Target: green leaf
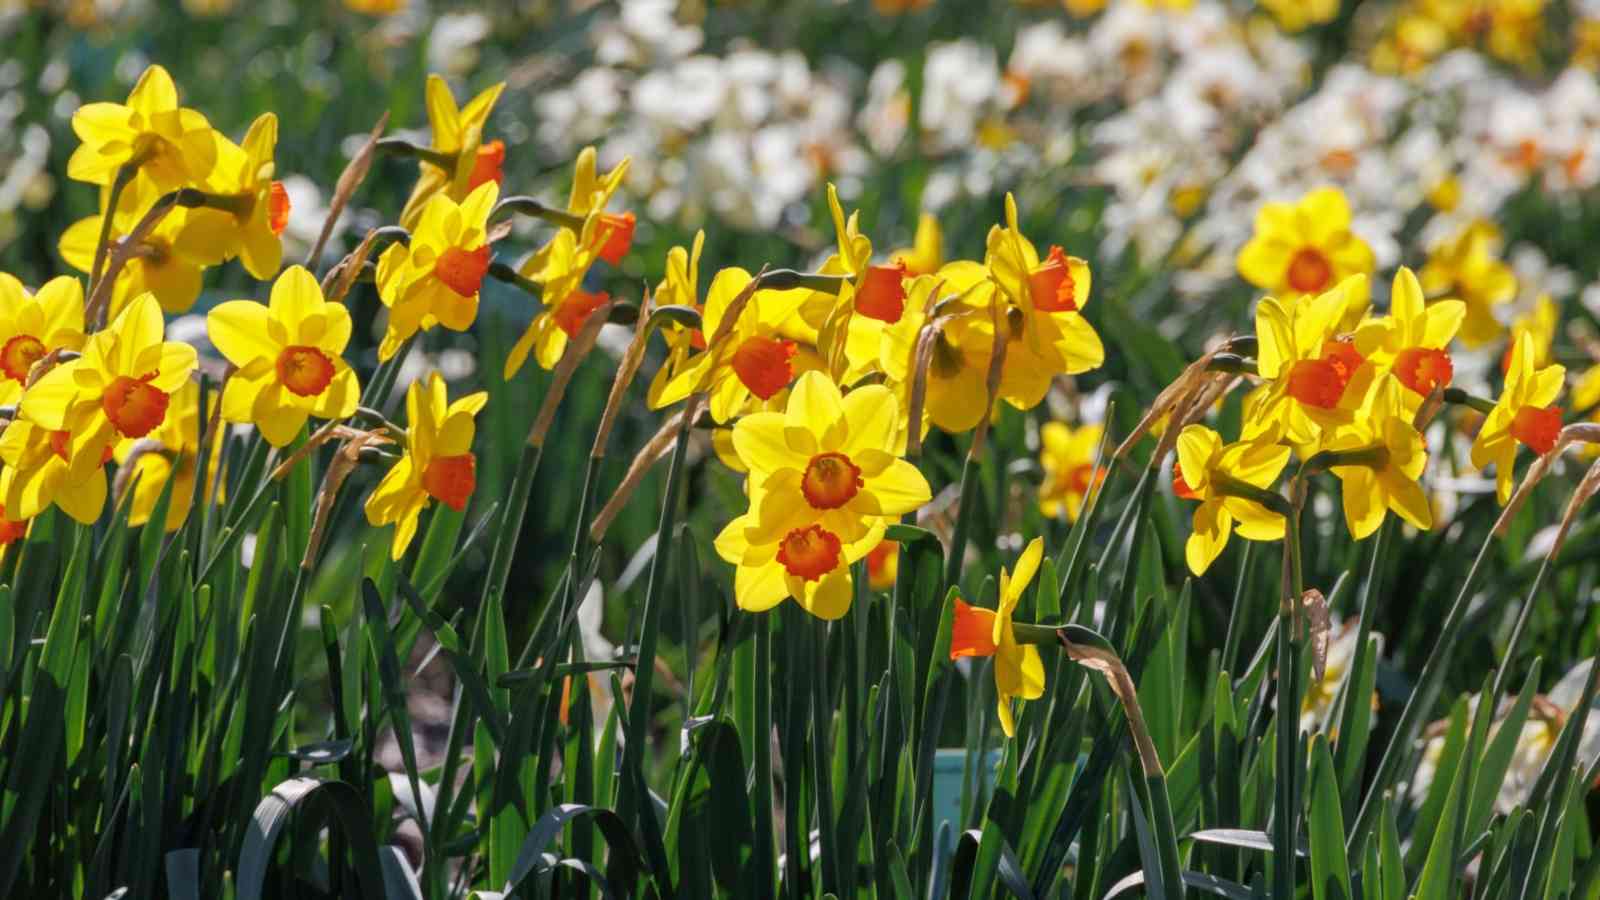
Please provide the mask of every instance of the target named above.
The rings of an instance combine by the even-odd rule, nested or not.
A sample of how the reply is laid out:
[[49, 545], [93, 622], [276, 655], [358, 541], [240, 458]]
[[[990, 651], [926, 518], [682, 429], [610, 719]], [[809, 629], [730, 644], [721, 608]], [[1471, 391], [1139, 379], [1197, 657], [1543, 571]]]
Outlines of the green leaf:
[[238, 900], [259, 900], [263, 897], [278, 838], [292, 820], [297, 828], [314, 828], [325, 818], [337, 826], [352, 854], [352, 866], [362, 893], [367, 896], [383, 896], [383, 881], [371, 818], [365, 801], [360, 792], [346, 783], [299, 776], [281, 783], [257, 805], [242, 845], [234, 881]]
[[1354, 896], [1350, 880], [1350, 866], [1345, 855], [1343, 822], [1340, 805], [1340, 790], [1326, 736], [1318, 734], [1312, 742], [1311, 798], [1307, 812], [1307, 819], [1311, 849], [1311, 865], [1313, 896], [1316, 900], [1351, 900]]

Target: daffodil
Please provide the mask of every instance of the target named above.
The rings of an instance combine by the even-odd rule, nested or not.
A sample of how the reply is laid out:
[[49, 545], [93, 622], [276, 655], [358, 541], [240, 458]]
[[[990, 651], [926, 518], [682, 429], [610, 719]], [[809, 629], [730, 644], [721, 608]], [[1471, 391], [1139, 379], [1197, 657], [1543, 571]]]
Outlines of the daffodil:
[[872, 244], [860, 230], [858, 210], [846, 217], [835, 187], [829, 183], [827, 197], [837, 239], [837, 252], [825, 260], [819, 271], [823, 274], [847, 276], [832, 299], [830, 312], [819, 336], [821, 348], [842, 382], [851, 384], [875, 370], [885, 327], [899, 321], [906, 308], [906, 267], [903, 263], [871, 264]]
[[60, 276], [43, 285], [37, 293], [30, 295], [18, 280], [0, 272], [0, 405], [12, 405], [18, 402], [34, 364], [52, 351], [62, 350], [79, 351], [84, 343], [84, 299], [81, 283], [74, 277]]
[[164, 341], [164, 320], [155, 297], [146, 294], [134, 299], [105, 329], [87, 338], [81, 357], [55, 366], [24, 392], [18, 414], [48, 431], [68, 431], [68, 458], [75, 470], [86, 458], [99, 460], [118, 439], [144, 437], [160, 425], [166, 416], [172, 393], [184, 384], [198, 365], [196, 351], [190, 344]]
[[[129, 501], [129, 525], [141, 526], [150, 520], [170, 478], [174, 480], [163, 529], [168, 532], [178, 530], [192, 510], [200, 456], [199, 445], [202, 423], [199, 385], [189, 380], [173, 394], [169, 413], [162, 423], [142, 440], [154, 443], [142, 446], [140, 441], [127, 439], [118, 443], [112, 453], [119, 466], [133, 465], [132, 495]], [[208, 490], [214, 489], [221, 460], [222, 428], [209, 441], [207, 480]], [[216, 401], [214, 395], [207, 406], [214, 407]]]
[[481, 285], [491, 263], [491, 249], [487, 242], [487, 223], [498, 196], [498, 185], [491, 181], [478, 186], [459, 204], [446, 193], [435, 193], [424, 205], [407, 244], [391, 244], [378, 260], [377, 281], [380, 299], [389, 309], [388, 323], [379, 350], [379, 359], [390, 359], [418, 330], [429, 330], [440, 324], [451, 330], [465, 331], [477, 318]]
[[483, 142], [483, 132], [493, 108], [505, 86], [504, 81], [485, 89], [462, 107], [458, 106], [445, 80], [437, 74], [429, 74], [425, 90], [425, 100], [432, 133], [431, 151], [437, 159], [449, 161], [448, 168], [428, 159], [421, 162], [419, 179], [402, 212], [399, 222], [409, 230], [414, 228], [430, 198], [441, 193], [459, 203], [478, 187], [491, 182], [498, 186], [503, 179], [501, 168], [506, 155], [503, 141]]
[[1386, 368], [1410, 393], [1406, 407], [1411, 410], [1436, 388], [1450, 384], [1455, 369], [1448, 349], [1466, 314], [1466, 306], [1459, 300], [1443, 300], [1427, 306], [1418, 278], [1403, 266], [1394, 277], [1388, 317], [1367, 321], [1355, 334], [1355, 345], [1359, 354]]
[[1287, 528], [1283, 516], [1248, 495], [1269, 489], [1289, 460], [1290, 449], [1271, 440], [1270, 434], [1259, 440], [1246, 440], [1224, 445], [1220, 435], [1203, 425], [1191, 424], [1179, 434], [1177, 442], [1178, 461], [1174, 471], [1173, 492], [1182, 499], [1201, 501], [1194, 513], [1192, 530], [1184, 551], [1191, 572], [1202, 575], [1218, 557], [1235, 531], [1244, 539], [1260, 541], [1281, 540]]
[[70, 457], [71, 434], [63, 430], [52, 431], [25, 419], [12, 420], [0, 437], [0, 500], [8, 520], [25, 522], [54, 505], [79, 523], [90, 525], [97, 521], [104, 506], [107, 490], [104, 466], [111, 456], [110, 447], [96, 453]]
[[1017, 604], [1039, 568], [1043, 554], [1043, 540], [1035, 537], [1018, 558], [1014, 574], [1002, 569], [999, 581], [999, 600], [997, 610], [989, 610], [972, 606], [956, 597], [950, 645], [950, 658], [954, 660], [966, 657], [994, 657], [993, 667], [997, 694], [997, 714], [1003, 730], [1008, 737], [1015, 737], [1015, 723], [1012, 707], [1012, 699], [1032, 700], [1043, 696], [1045, 673], [1041, 656], [1036, 645], [1017, 643], [1012, 617]]
[[273, 180], [278, 126], [276, 115], [266, 112], [252, 123], [241, 146], [219, 137], [217, 162], [202, 187], [213, 196], [208, 205], [190, 211], [179, 239], [186, 249], [206, 264], [214, 265], [237, 256], [248, 273], [258, 280], [268, 280], [276, 276], [283, 260], [280, 236], [287, 226], [290, 209], [289, 195], [282, 182]]
[[200, 181], [209, 173], [217, 158], [217, 136], [204, 116], [197, 111], [179, 106], [176, 86], [165, 68], [153, 64], [144, 71], [124, 104], [101, 102], [83, 104], [72, 115], [72, 128], [82, 142], [68, 161], [68, 176], [75, 180], [104, 185], [111, 184], [122, 167], [131, 163], [162, 192]]
[[1428, 297], [1456, 297], [1466, 305], [1466, 314], [1460, 336], [1465, 346], [1478, 348], [1502, 334], [1503, 326], [1494, 313], [1494, 308], [1516, 297], [1517, 280], [1510, 267], [1496, 256], [1501, 239], [1498, 230], [1492, 223], [1480, 220], [1468, 225], [1450, 239], [1434, 247], [1418, 276], [1422, 289]]
[[1533, 360], [1535, 349], [1531, 335], [1521, 334], [1513, 348], [1502, 393], [1486, 418], [1471, 448], [1471, 460], [1474, 466], [1482, 468], [1492, 463], [1496, 466], [1497, 495], [1502, 504], [1509, 500], [1514, 474], [1516, 446], [1519, 442], [1542, 456], [1554, 448], [1562, 426], [1561, 410], [1553, 405], [1564, 384], [1565, 370], [1560, 364], [1537, 368]]
[[1325, 430], [1350, 422], [1364, 397], [1351, 385], [1364, 360], [1354, 342], [1338, 339], [1338, 327], [1351, 302], [1364, 302], [1366, 277], [1357, 275], [1318, 296], [1303, 295], [1285, 299], [1266, 297], [1258, 304], [1255, 317], [1258, 342], [1258, 373], [1263, 382], [1244, 399], [1244, 438], [1248, 440], [1272, 430], [1304, 451], [1314, 445]]
[[886, 539], [879, 542], [867, 555], [866, 562], [869, 586], [874, 590], [885, 591], [893, 587], [897, 579], [898, 571], [899, 546], [898, 542]]
[[907, 278], [936, 272], [944, 263], [942, 231], [937, 219], [932, 213], [924, 212], [920, 214], [911, 247], [893, 251], [890, 255], [891, 264], [901, 264]]
[[[910, 393], [915, 373], [912, 368], [919, 336], [929, 320], [927, 304], [936, 288], [953, 299], [941, 301], [933, 317], [943, 323], [931, 341], [921, 422], [924, 434], [930, 424], [950, 433], [961, 433], [976, 427], [990, 412], [987, 378], [995, 343], [993, 325], [984, 318], [988, 314], [960, 298], [978, 296], [977, 304], [993, 303], [994, 288], [981, 264], [969, 262], [947, 264], [937, 275], [918, 276], [909, 287], [906, 312], [900, 321], [885, 330], [878, 363], [900, 396], [902, 411], [909, 415]], [[1032, 390], [1026, 390], [1019, 399], [1027, 399]], [[1043, 372], [1046, 390], [1050, 376]]]
[[565, 213], [583, 224], [577, 229], [561, 225], [551, 239], [520, 266], [520, 274], [540, 285], [542, 308], [509, 353], [503, 374], [508, 379], [518, 371], [531, 353], [542, 368], [552, 369], [563, 353], [569, 339], [577, 334], [590, 314], [606, 302], [607, 295], [582, 290], [583, 279], [596, 261], [604, 259], [615, 265], [626, 251], [633, 234], [633, 214], [606, 214], [605, 208], [625, 177], [631, 161], [625, 158], [608, 173], [599, 174], [594, 147], [585, 147], [577, 158], [572, 188]]
[[1007, 313], [1009, 340], [1006, 369], [1013, 370], [1012, 354], [1016, 354], [1016, 372], [1028, 371], [1046, 375], [1044, 383], [1031, 403], [1014, 404], [1026, 410], [1042, 399], [1050, 376], [1061, 373], [1076, 374], [1098, 368], [1104, 361], [1104, 348], [1098, 335], [1080, 312], [1088, 301], [1092, 276], [1086, 261], [1066, 255], [1060, 246], [1053, 246], [1042, 260], [1033, 244], [1021, 233], [1015, 199], [1008, 192], [1005, 203], [1006, 227], [991, 226], [984, 264], [997, 286], [1016, 311]]
[[[665, 276], [651, 296], [652, 308], [675, 306], [701, 311], [698, 290], [699, 263], [704, 243], [704, 231], [698, 231], [690, 248], [672, 247], [666, 257]], [[659, 408], [658, 399], [666, 389], [672, 374], [680, 368], [693, 352], [706, 350], [706, 336], [703, 328], [691, 328], [668, 322], [661, 330], [668, 345], [668, 356], [653, 378], [648, 391], [648, 402], [652, 408]]]
[[[783, 330], [807, 295], [803, 290], [778, 291], [757, 289], [723, 339], [705, 351], [688, 357], [675, 369], [659, 391], [652, 391], [651, 409], [660, 409], [699, 391], [709, 391], [711, 417], [718, 423], [729, 422], [759, 402], [769, 400], [791, 384], [798, 374], [821, 365], [814, 353], [802, 350], [798, 342], [784, 335]], [[733, 300], [748, 287], [753, 277], [743, 269], [729, 268], [716, 273], [708, 290], [701, 330], [713, 338], [723, 327], [723, 318]]]
[[222, 417], [230, 422], [255, 424], [271, 446], [283, 447], [298, 435], [311, 415], [326, 419], [344, 418], [354, 413], [359, 397], [357, 377], [342, 357], [352, 331], [351, 317], [345, 305], [326, 301], [316, 278], [300, 266], [288, 268], [274, 283], [268, 305], [252, 300], [234, 300], [219, 305], [207, 315], [208, 336], [221, 354], [237, 369], [224, 385]]
[[1385, 380], [1377, 386], [1370, 405], [1357, 420], [1339, 431], [1326, 447], [1347, 461], [1351, 456], [1366, 457], [1358, 464], [1335, 464], [1330, 469], [1341, 481], [1343, 507], [1347, 525], [1354, 539], [1361, 540], [1375, 532], [1390, 509], [1418, 529], [1430, 529], [1433, 517], [1426, 495], [1418, 481], [1424, 471], [1427, 458], [1426, 443], [1410, 419], [1399, 394], [1400, 388], [1396, 380]]
[[[1325, 187], [1308, 192], [1297, 203], [1273, 202], [1264, 204], [1256, 215], [1253, 235], [1240, 251], [1236, 262], [1242, 278], [1257, 287], [1285, 298], [1323, 294], [1353, 275], [1370, 275], [1375, 267], [1375, 258], [1368, 244], [1351, 231], [1352, 216], [1346, 198], [1337, 188]], [[1359, 309], [1351, 312], [1359, 318]]]
[[390, 554], [395, 561], [401, 558], [415, 535], [421, 511], [435, 498], [455, 511], [463, 511], [476, 485], [475, 458], [471, 451], [475, 430], [475, 416], [489, 399], [486, 392], [476, 392], [449, 403], [444, 379], [435, 371], [427, 379], [413, 382], [407, 392], [408, 425], [404, 453], [377, 486], [364, 507], [369, 522], [375, 526], [396, 525]]
[[888, 520], [916, 509], [931, 499], [930, 486], [915, 466], [900, 458], [898, 411], [892, 392], [880, 385], [863, 386], [843, 395], [827, 376], [814, 370], [803, 375], [792, 390], [785, 412], [754, 412], [739, 420], [733, 431], [734, 448], [750, 473], [751, 509], [728, 524], [715, 542], [722, 559], [736, 565], [735, 596], [740, 609], [766, 611], [791, 596], [816, 617], [832, 620], [844, 615], [851, 601], [850, 566], [878, 545]]
[[1104, 478], [1104, 469], [1096, 471], [1094, 461], [1104, 434], [1103, 425], [1087, 424], [1073, 428], [1061, 422], [1051, 421], [1040, 428], [1040, 463], [1044, 475], [1039, 490], [1039, 506], [1042, 514], [1053, 518], [1065, 514], [1069, 521], [1076, 522], [1083, 504], [1094, 485]]
[[[204, 263], [200, 249], [192, 246], [185, 239], [186, 223], [191, 210], [180, 207], [168, 212], [128, 258], [113, 285], [110, 312], [112, 316], [119, 314], [130, 300], [145, 293], [153, 293], [164, 312], [176, 314], [191, 309], [202, 289]], [[79, 220], [67, 228], [60, 238], [58, 248], [63, 260], [74, 268], [87, 274], [92, 272], [106, 212]], [[140, 179], [124, 191], [117, 205], [107, 237], [114, 242], [125, 240], [159, 196], [158, 189]]]

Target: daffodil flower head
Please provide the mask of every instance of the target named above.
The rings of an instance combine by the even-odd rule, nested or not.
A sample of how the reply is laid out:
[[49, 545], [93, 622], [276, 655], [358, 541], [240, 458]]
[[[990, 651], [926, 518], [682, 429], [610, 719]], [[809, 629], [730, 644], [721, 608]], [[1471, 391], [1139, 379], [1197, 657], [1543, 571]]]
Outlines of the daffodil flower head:
[[78, 279], [62, 275], [43, 285], [37, 293], [30, 295], [18, 280], [8, 274], [0, 273], [0, 406], [18, 403], [34, 364], [51, 352], [58, 350], [79, 351], [85, 342], [83, 289]]
[[1282, 539], [1287, 528], [1283, 516], [1249, 494], [1269, 490], [1289, 460], [1290, 448], [1277, 443], [1270, 431], [1258, 438], [1225, 445], [1218, 433], [1200, 424], [1190, 424], [1179, 434], [1177, 444], [1178, 461], [1174, 471], [1173, 490], [1179, 498], [1201, 501], [1193, 515], [1193, 527], [1185, 549], [1186, 560], [1193, 574], [1203, 574], [1221, 553], [1233, 532], [1248, 540], [1269, 541]]
[[1492, 463], [1496, 466], [1497, 495], [1502, 505], [1509, 499], [1513, 480], [1517, 444], [1521, 443], [1541, 455], [1549, 452], [1556, 446], [1562, 425], [1561, 410], [1553, 405], [1564, 384], [1565, 370], [1560, 364], [1536, 368], [1533, 359], [1536, 352], [1531, 334], [1521, 334], [1513, 348], [1503, 391], [1481, 427], [1471, 447], [1471, 460], [1474, 466], [1482, 468]]
[[905, 310], [907, 297], [905, 266], [892, 262], [888, 264], [871, 264], [872, 245], [869, 238], [860, 232], [859, 210], [846, 216], [835, 186], [829, 183], [827, 197], [838, 248], [822, 265], [819, 271], [824, 274], [846, 276], [837, 293], [824, 302], [822, 292], [814, 293], [803, 307], [828, 310], [818, 328], [817, 343], [830, 368], [844, 383], [852, 383], [875, 371], [885, 326], [899, 321]]
[[143, 437], [163, 423], [172, 393], [184, 384], [197, 367], [197, 353], [188, 343], [164, 341], [164, 322], [160, 308], [153, 295], [145, 294], [131, 301], [106, 329], [87, 338], [81, 357], [56, 366], [23, 393], [18, 414], [49, 431], [69, 432], [69, 460], [75, 468], [87, 458], [100, 459], [118, 439]]
[[1236, 262], [1241, 276], [1256, 287], [1286, 297], [1323, 294], [1353, 275], [1370, 275], [1376, 266], [1372, 249], [1351, 230], [1352, 218], [1347, 199], [1337, 188], [1325, 187], [1308, 192], [1296, 203], [1268, 202], [1256, 214], [1253, 236], [1240, 251]]
[[800, 377], [783, 412], [755, 412], [740, 419], [733, 429], [733, 447], [750, 475], [751, 510], [730, 523], [716, 540], [720, 556], [737, 565], [736, 600], [743, 610], [766, 610], [790, 596], [820, 618], [833, 619], [844, 614], [850, 601], [848, 565], [867, 555], [880, 542], [887, 520], [918, 509], [931, 498], [930, 486], [915, 466], [900, 458], [898, 410], [893, 394], [881, 384], [860, 387], [844, 395], [824, 373], [811, 370]]
[[234, 300], [217, 305], [207, 316], [208, 336], [221, 354], [237, 369], [228, 379], [223, 391], [222, 417], [230, 422], [255, 424], [271, 446], [284, 447], [299, 434], [309, 418], [341, 419], [354, 413], [359, 397], [358, 378], [342, 357], [352, 331], [351, 315], [343, 304], [326, 301], [317, 280], [305, 269], [294, 265], [274, 282], [268, 305], [252, 300]]
[[0, 501], [7, 518], [16, 521], [27, 521], [54, 505], [81, 524], [90, 525], [97, 521], [104, 506], [107, 490], [104, 466], [111, 456], [110, 447], [95, 455], [84, 454], [74, 458], [70, 454], [71, 435], [65, 431], [51, 431], [19, 417], [12, 421], [0, 435]]
[[429, 74], [425, 90], [425, 101], [432, 133], [431, 151], [452, 161], [449, 169], [427, 160], [421, 162], [419, 179], [401, 214], [400, 223], [409, 230], [413, 229], [424, 207], [433, 196], [442, 193], [459, 204], [474, 190], [485, 183], [502, 183], [505, 147], [502, 141], [483, 142], [483, 133], [492, 110], [505, 86], [504, 82], [493, 85], [472, 98], [464, 107], [458, 106], [445, 80], [437, 74]]
[[1070, 522], [1076, 522], [1086, 499], [1093, 488], [1105, 478], [1105, 468], [1095, 469], [1095, 458], [1105, 432], [1101, 424], [1084, 424], [1075, 428], [1053, 420], [1040, 428], [1040, 463], [1044, 476], [1039, 489], [1039, 507], [1043, 515], [1054, 518], [1064, 514]]
[[1053, 247], [1043, 259], [1021, 231], [1015, 199], [1009, 192], [1006, 197], [1006, 225], [990, 227], [984, 266], [1014, 310], [1007, 312], [1010, 339], [1005, 366], [1015, 387], [1001, 386], [1006, 399], [1024, 410], [1033, 407], [1043, 396], [1038, 376], [1043, 374], [1045, 391], [1050, 377], [1058, 373], [1077, 374], [1097, 368], [1104, 363], [1104, 348], [1101, 339], [1081, 313], [1088, 300], [1092, 276], [1086, 261], [1066, 255], [1060, 247]]
[[728, 423], [757, 404], [770, 399], [791, 384], [799, 373], [821, 368], [821, 360], [783, 332], [808, 291], [757, 289], [720, 339], [716, 338], [735, 299], [749, 287], [753, 276], [737, 267], [718, 271], [708, 290], [701, 330], [714, 342], [703, 352], [685, 358], [650, 399], [651, 408], [659, 409], [699, 392], [709, 392], [712, 420]]
[[1365, 299], [1365, 276], [1353, 276], [1323, 294], [1282, 299], [1268, 296], [1257, 305], [1258, 373], [1263, 382], [1245, 398], [1243, 438], [1250, 439], [1274, 430], [1304, 452], [1315, 445], [1324, 431], [1348, 423], [1367, 398], [1361, 388], [1371, 383], [1370, 377], [1357, 378], [1366, 361], [1353, 341], [1340, 339], [1338, 328], [1351, 302]]
[[[199, 385], [191, 379], [173, 394], [169, 412], [163, 423], [141, 440], [125, 439], [116, 445], [113, 455], [119, 466], [133, 465], [131, 495], [129, 499], [129, 524], [136, 527], [149, 522], [169, 480], [175, 478], [162, 530], [174, 532], [183, 524], [192, 509], [199, 466], [199, 446], [202, 423]], [[222, 500], [218, 481], [224, 430], [219, 428], [209, 439], [206, 497]], [[207, 406], [214, 408], [217, 399], [212, 395]]]
[[950, 648], [950, 658], [993, 656], [998, 718], [1007, 737], [1015, 737], [1015, 723], [1012, 707], [1012, 699], [1032, 700], [1043, 696], [1045, 675], [1042, 659], [1036, 645], [1017, 643], [1013, 621], [1015, 608], [1037, 572], [1043, 556], [1043, 540], [1035, 537], [1017, 560], [1015, 572], [1001, 571], [999, 604], [994, 611], [971, 606], [958, 597], [955, 601]]
[[[988, 320], [996, 288], [981, 265], [974, 262], [956, 262], [945, 265], [936, 275], [918, 276], [909, 286], [906, 312], [898, 322], [885, 329], [878, 364], [900, 396], [902, 413], [909, 416], [917, 343], [930, 318], [929, 302], [937, 289], [943, 298], [934, 304], [931, 319], [938, 324], [929, 353], [921, 427], [924, 436], [931, 425], [953, 434], [972, 430], [991, 412], [987, 378], [995, 343], [993, 324]], [[1048, 389], [1049, 373], [1032, 373], [1044, 381]]]
[[489, 399], [486, 392], [476, 392], [449, 403], [445, 381], [436, 371], [412, 383], [407, 392], [408, 425], [403, 455], [386, 474], [367, 501], [365, 510], [369, 523], [377, 527], [396, 525], [390, 556], [399, 561], [415, 536], [421, 511], [436, 499], [457, 512], [464, 510], [476, 485], [475, 458], [471, 450], [475, 432], [475, 417]]
[[[672, 305], [701, 312], [698, 290], [699, 263], [704, 243], [704, 231], [698, 231], [690, 248], [673, 247], [667, 253], [664, 277], [650, 297], [652, 310]], [[690, 328], [669, 321], [661, 330], [668, 347], [668, 358], [657, 371], [648, 389], [649, 408], [656, 409], [663, 405], [659, 401], [674, 373], [680, 369], [693, 352], [707, 350], [705, 328]]]
[[1421, 530], [1432, 528], [1432, 511], [1419, 480], [1427, 464], [1426, 441], [1413, 425], [1400, 396], [1401, 387], [1395, 379], [1385, 379], [1378, 384], [1369, 407], [1354, 423], [1339, 431], [1327, 445], [1336, 458], [1361, 460], [1358, 464], [1334, 464], [1330, 470], [1340, 479], [1343, 507], [1347, 525], [1353, 537], [1360, 541], [1375, 532], [1389, 510]]
[[246, 271], [261, 281], [276, 277], [282, 262], [281, 236], [287, 226], [290, 212], [290, 199], [282, 182], [273, 180], [278, 129], [277, 116], [267, 112], [253, 121], [241, 146], [218, 136], [218, 161], [203, 185], [225, 208], [208, 206], [190, 210], [178, 239], [190, 255], [211, 266], [238, 256]]
[[137, 164], [139, 173], [163, 193], [201, 180], [209, 173], [217, 158], [217, 136], [202, 113], [179, 106], [176, 86], [165, 69], [154, 64], [144, 71], [125, 103], [99, 102], [84, 104], [73, 113], [72, 128], [82, 142], [68, 161], [68, 176], [74, 180], [103, 185], [110, 185], [123, 165]]
[[[110, 312], [113, 317], [119, 314], [132, 299], [145, 293], [154, 294], [163, 312], [173, 315], [191, 309], [203, 288], [203, 248], [186, 243], [188, 215], [196, 211], [179, 207], [168, 212], [126, 261], [113, 285]], [[115, 211], [82, 219], [67, 228], [60, 238], [58, 248], [64, 261], [81, 272], [91, 273], [100, 239], [104, 215], [113, 216], [109, 236], [114, 242], [127, 238], [148, 209], [160, 196], [158, 189], [146, 180], [138, 179], [122, 194]]]
[[1493, 309], [1515, 298], [1518, 288], [1516, 276], [1508, 265], [1496, 256], [1501, 240], [1498, 229], [1490, 222], [1478, 220], [1467, 225], [1453, 237], [1434, 247], [1418, 276], [1422, 290], [1429, 296], [1447, 296], [1458, 298], [1467, 307], [1459, 336], [1466, 347], [1477, 348], [1502, 335], [1504, 328]]
[[1402, 267], [1394, 277], [1388, 317], [1366, 321], [1356, 332], [1355, 345], [1359, 354], [1383, 366], [1410, 394], [1408, 406], [1411, 410], [1436, 388], [1450, 385], [1454, 369], [1448, 349], [1466, 314], [1466, 306], [1459, 300], [1442, 300], [1426, 305], [1420, 282], [1410, 269]]
[[487, 239], [488, 219], [498, 198], [498, 185], [491, 180], [478, 186], [459, 204], [446, 193], [435, 193], [424, 205], [407, 244], [391, 244], [379, 259], [376, 278], [380, 299], [389, 309], [389, 318], [379, 350], [379, 359], [389, 359], [416, 333], [441, 325], [451, 330], [466, 331], [477, 318], [481, 286], [490, 265], [492, 252]]

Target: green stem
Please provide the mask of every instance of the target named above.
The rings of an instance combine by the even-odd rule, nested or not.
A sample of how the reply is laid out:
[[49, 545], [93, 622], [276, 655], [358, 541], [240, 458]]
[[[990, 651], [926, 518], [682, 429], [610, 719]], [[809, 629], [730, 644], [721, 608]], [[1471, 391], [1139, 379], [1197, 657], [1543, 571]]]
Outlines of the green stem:
[[1494, 407], [1493, 401], [1472, 395], [1459, 388], [1446, 388], [1443, 392], [1442, 397], [1443, 401], [1450, 404], [1467, 406], [1486, 415], [1492, 411]]
[[512, 267], [502, 262], [495, 261], [488, 267], [487, 274], [494, 279], [518, 288], [536, 298], [542, 298], [543, 289], [540, 284], [520, 274]]
[[945, 567], [943, 590], [959, 584], [965, 548], [967, 543], [979, 479], [977, 461], [968, 453], [962, 471], [959, 505]]
[[850, 280], [849, 276], [817, 273], [804, 273], [793, 270], [781, 269], [768, 271], [760, 276], [760, 288], [774, 290], [807, 289], [827, 293], [836, 293], [842, 285]]
[[574, 232], [581, 232], [585, 222], [585, 217], [549, 206], [530, 196], [513, 196], [502, 199], [496, 206], [491, 218], [498, 217], [502, 212], [537, 218], [555, 225], [568, 228]]
[[453, 170], [459, 154], [444, 152], [420, 146], [401, 138], [386, 138], [378, 141], [375, 146], [376, 151], [391, 155], [407, 157], [430, 163], [448, 171]]
[[1541, 563], [1535, 578], [1522, 606], [1496, 673], [1490, 697], [1497, 698], [1502, 695], [1509, 671], [1516, 661], [1519, 647], [1534, 608], [1552, 568], [1555, 554], [1547, 554]]

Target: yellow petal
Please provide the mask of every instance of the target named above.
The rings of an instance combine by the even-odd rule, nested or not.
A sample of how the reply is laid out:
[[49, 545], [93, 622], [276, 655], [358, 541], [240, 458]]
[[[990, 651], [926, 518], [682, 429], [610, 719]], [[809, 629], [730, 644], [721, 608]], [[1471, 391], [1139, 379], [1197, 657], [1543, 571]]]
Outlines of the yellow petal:
[[242, 368], [257, 358], [275, 360], [283, 348], [268, 336], [267, 322], [269, 315], [267, 307], [253, 300], [235, 300], [219, 304], [207, 314], [207, 332], [212, 344], [233, 365]]

